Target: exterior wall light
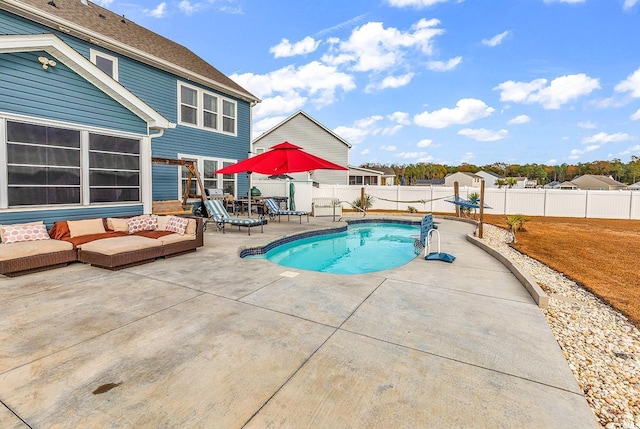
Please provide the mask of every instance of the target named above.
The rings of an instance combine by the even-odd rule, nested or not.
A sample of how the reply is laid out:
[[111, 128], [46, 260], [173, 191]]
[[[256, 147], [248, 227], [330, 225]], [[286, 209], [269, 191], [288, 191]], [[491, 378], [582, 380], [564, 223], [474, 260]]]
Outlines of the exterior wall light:
[[52, 67], [56, 66], [57, 63], [53, 60], [51, 60], [45, 57], [38, 57], [38, 61], [42, 64], [42, 68], [46, 70], [47, 69], [48, 69], [50, 65]]

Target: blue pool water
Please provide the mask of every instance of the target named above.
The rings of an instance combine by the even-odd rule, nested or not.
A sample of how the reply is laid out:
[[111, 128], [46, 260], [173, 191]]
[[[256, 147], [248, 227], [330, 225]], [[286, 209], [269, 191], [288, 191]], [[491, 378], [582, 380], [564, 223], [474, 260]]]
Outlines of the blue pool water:
[[265, 254], [267, 259], [277, 264], [293, 268], [322, 272], [342, 274], [352, 274], [373, 272], [393, 268], [405, 264], [415, 257], [413, 236], [419, 235], [419, 226], [385, 223], [363, 223], [349, 226], [345, 232], [315, 236], [293, 241], [276, 247], [270, 250]]

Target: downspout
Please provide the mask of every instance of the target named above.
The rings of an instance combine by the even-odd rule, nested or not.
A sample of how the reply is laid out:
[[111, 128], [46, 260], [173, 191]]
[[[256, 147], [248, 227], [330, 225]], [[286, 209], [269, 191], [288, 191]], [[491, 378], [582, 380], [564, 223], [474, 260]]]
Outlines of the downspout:
[[[146, 176], [142, 178], [146, 183], [142, 183], [142, 189], [143, 193], [142, 197], [143, 207], [143, 213], [151, 213], [152, 207], [152, 189], [153, 185], [152, 178], [152, 165], [151, 161], [152, 155], [152, 139], [162, 137], [166, 128], [156, 127], [149, 127], [149, 131], [148, 135], [149, 143], [148, 145], [143, 145], [143, 150], [147, 153], [141, 153], [141, 158], [145, 164], [145, 168], [147, 172]], [[173, 129], [177, 125], [174, 123], [169, 123], [169, 128]], [[158, 131], [155, 133], [151, 133], [152, 130]]]

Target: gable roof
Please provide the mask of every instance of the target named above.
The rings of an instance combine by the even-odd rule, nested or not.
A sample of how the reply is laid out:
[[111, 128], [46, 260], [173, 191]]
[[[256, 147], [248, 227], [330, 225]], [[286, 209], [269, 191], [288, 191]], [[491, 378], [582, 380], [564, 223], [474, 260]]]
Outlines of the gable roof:
[[497, 179], [503, 178], [502, 177], [502, 176], [498, 174], [491, 171], [488, 171], [482, 170], [477, 173], [476, 174], [476, 175], [480, 175], [480, 173], [495, 177]]
[[32, 35], [0, 35], [0, 53], [42, 51], [46, 52], [115, 100], [145, 121], [149, 127], [159, 129], [173, 128], [176, 126], [155, 110], [101, 70], [55, 35], [51, 34], [34, 34]]
[[94, 45], [110, 50], [152, 66], [253, 103], [259, 102], [260, 100], [184, 46], [180, 45], [98, 5], [86, 0], [57, 0], [50, 2], [43, 0], [1, 0], [0, 8], [22, 17], [89, 42]]
[[482, 177], [470, 172], [467, 172], [459, 171], [454, 173], [448, 174], [444, 177], [447, 177], [452, 176], [456, 174], [463, 174], [468, 176], [474, 179], [483, 179]]
[[626, 186], [626, 185], [613, 179], [610, 177], [604, 175], [600, 175], [584, 174], [584, 175], [576, 177], [573, 179], [574, 183], [577, 179], [579, 181], [582, 179], [591, 179], [599, 181], [606, 184], [610, 186]]
[[285, 124], [290, 121], [294, 118], [298, 116], [303, 116], [314, 123], [321, 128], [331, 135], [351, 149], [352, 145], [329, 129], [301, 110], [296, 112], [287, 118], [270, 129], [266, 131], [259, 136], [253, 140], [253, 143], [257, 142], [265, 137]]

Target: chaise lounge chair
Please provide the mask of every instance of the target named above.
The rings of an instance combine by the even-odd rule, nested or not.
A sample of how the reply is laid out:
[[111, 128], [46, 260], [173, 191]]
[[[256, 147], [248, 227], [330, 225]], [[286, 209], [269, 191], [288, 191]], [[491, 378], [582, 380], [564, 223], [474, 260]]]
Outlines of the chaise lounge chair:
[[307, 215], [307, 222], [309, 222], [309, 212], [305, 211], [297, 210], [285, 210], [280, 208], [277, 202], [273, 199], [269, 198], [265, 198], [264, 201], [266, 207], [270, 218], [274, 219], [277, 214], [279, 223], [281, 215], [287, 215], [287, 220], [290, 220], [290, 215], [298, 215], [300, 218], [300, 222], [301, 224], [302, 216]]
[[248, 227], [248, 235], [250, 235], [250, 231], [252, 226], [260, 225], [262, 233], [263, 231], [263, 224], [267, 221], [263, 218], [235, 217], [231, 217], [226, 210], [220, 200], [205, 200], [205, 206], [208, 214], [208, 218], [205, 222], [204, 226], [205, 230], [208, 222], [215, 222], [218, 228], [222, 230], [225, 234], [225, 224], [237, 225], [239, 227]]

